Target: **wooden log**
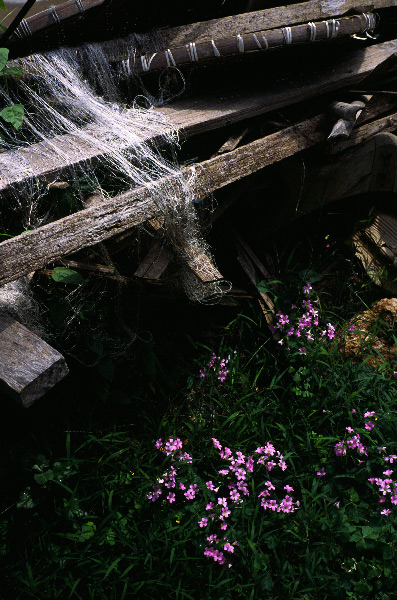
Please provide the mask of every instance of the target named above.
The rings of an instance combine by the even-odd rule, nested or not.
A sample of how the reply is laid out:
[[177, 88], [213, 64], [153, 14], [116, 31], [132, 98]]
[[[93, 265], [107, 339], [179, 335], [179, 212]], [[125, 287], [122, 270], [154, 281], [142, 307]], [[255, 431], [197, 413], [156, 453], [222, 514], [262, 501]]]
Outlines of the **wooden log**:
[[5, 313], [0, 312], [0, 375], [1, 387], [10, 395], [19, 400], [23, 407], [28, 407], [36, 400], [41, 397], [69, 373], [63, 356], [24, 326]]
[[[225, 96], [221, 94], [195, 99], [186, 99], [169, 106], [153, 109], [169, 118], [170, 130], [180, 132], [182, 136], [190, 136], [275, 110], [359, 82], [371, 73], [380, 64], [397, 51], [397, 39], [347, 53], [342, 63], [311, 72], [305, 79], [298, 73], [295, 78], [289, 78], [288, 82], [282, 81], [272, 87], [272, 91], [260, 91], [245, 95], [238, 91]], [[65, 135], [18, 150], [0, 153], [0, 192], [6, 192], [19, 184], [32, 178], [21, 174], [19, 164], [25, 164], [29, 172], [44, 180], [51, 180], [56, 175], [70, 168], [75, 168], [89, 161], [97, 161], [104, 158], [101, 148], [101, 139], [91, 145], [78, 139], [76, 135]], [[141, 140], [150, 143], [158, 143], [162, 140], [147, 137]], [[67, 161], [62, 157], [69, 156]]]
[[[82, 248], [92, 246], [159, 215], [158, 208], [148, 189], [141, 188], [120, 195], [101, 204], [86, 209], [57, 221], [53, 222], [0, 243], [0, 285], [36, 270], [53, 261]], [[214, 191], [268, 166], [324, 141], [327, 134], [324, 127], [326, 118], [323, 114], [311, 119], [307, 120], [255, 141], [231, 152], [185, 168], [182, 172], [188, 179], [195, 182], [192, 191], [197, 199], [203, 198], [203, 190]], [[357, 129], [354, 135], [343, 143], [353, 145], [360, 142], [364, 130], [366, 136], [379, 127], [375, 121]], [[175, 176], [168, 176], [167, 182], [176, 186], [178, 182]], [[153, 183], [153, 189], [162, 182]]]
[[[242, 14], [185, 25], [179, 27], [157, 30], [153, 46], [153, 51], [165, 50], [172, 47], [183, 46], [192, 42], [198, 43], [250, 33], [264, 29], [271, 29], [341, 16], [352, 10], [359, 12], [374, 11], [384, 8], [397, 6], [396, 0], [373, 0], [369, 2], [365, 0], [310, 0], [305, 2], [284, 6], [280, 6]], [[122, 44], [111, 42], [104, 42], [101, 46], [111, 61], [118, 61], [128, 59], [128, 47]]]
[[315, 23], [311, 22], [296, 26], [262, 30], [230, 37], [201, 42], [191, 42], [183, 46], [173, 47], [166, 50], [138, 56], [133, 55], [123, 63], [125, 76], [130, 76], [131, 72], [141, 74], [157, 70], [162, 70], [170, 66], [181, 66], [192, 63], [199, 63], [211, 60], [218, 60], [233, 55], [264, 51], [274, 48], [298, 44], [332, 40], [346, 36], [357, 34], [362, 34], [375, 28], [375, 15], [368, 13], [364, 13], [338, 19], [326, 20]]
[[25, 39], [30, 37], [37, 32], [50, 27], [59, 25], [64, 21], [70, 18], [83, 14], [90, 9], [102, 4], [107, 0], [69, 0], [56, 7], [54, 6], [49, 8], [23, 20], [14, 33], [20, 39]]

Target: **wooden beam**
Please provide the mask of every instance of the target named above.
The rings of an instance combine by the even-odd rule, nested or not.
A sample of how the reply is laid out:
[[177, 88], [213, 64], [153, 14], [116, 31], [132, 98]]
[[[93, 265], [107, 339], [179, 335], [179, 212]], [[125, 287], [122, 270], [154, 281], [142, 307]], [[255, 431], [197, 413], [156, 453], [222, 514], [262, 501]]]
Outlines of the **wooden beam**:
[[141, 74], [166, 68], [171, 64], [178, 66], [209, 61], [217, 61], [241, 53], [264, 52], [268, 50], [285, 46], [322, 41], [333, 41], [338, 38], [361, 34], [375, 29], [376, 20], [374, 15], [370, 13], [364, 13], [340, 18], [322, 21], [315, 23], [311, 22], [286, 28], [268, 29], [263, 29], [250, 33], [207, 41], [181, 46], [173, 46], [165, 50], [142, 55], [132, 55], [125, 64], [126, 78], [130, 77], [130, 72]]
[[[140, 188], [120, 195], [99, 205], [94, 206], [54, 222], [0, 243], [0, 285], [44, 266], [49, 263], [84, 247], [92, 246], [157, 216], [159, 212], [149, 190]], [[183, 169], [182, 173], [194, 182], [192, 192], [198, 200], [203, 197], [203, 190], [214, 191], [323, 141], [326, 139], [325, 116], [319, 115], [243, 146], [229, 153]], [[379, 126], [376, 121], [357, 129], [352, 145], [358, 140], [363, 130], [367, 136]], [[171, 176], [167, 178], [169, 184], [177, 185], [176, 176]]]
[[[397, 193], [397, 136], [384, 130], [364, 142], [359, 144], [357, 139], [353, 142], [351, 150], [339, 154], [331, 159], [323, 160], [316, 167], [314, 176], [308, 179], [305, 192], [300, 205], [300, 210], [304, 212], [310, 212], [342, 198], [373, 192]], [[397, 127], [397, 112], [393, 117], [392, 131]], [[367, 128], [372, 126], [375, 131], [376, 127], [371, 123], [362, 127]], [[344, 149], [348, 140], [342, 142]]]
[[[310, 21], [322, 20], [342, 15], [351, 10], [362, 12], [397, 6], [397, 0], [339, 0], [310, 0], [305, 2], [284, 6], [279, 6], [272, 8], [227, 17], [219, 19], [214, 19], [173, 28], [156, 30], [156, 46], [153, 50], [159, 50], [188, 44], [192, 42], [204, 42], [213, 39], [231, 37], [261, 30], [293, 25]], [[116, 48], [111, 50], [113, 43], [104, 43], [103, 48], [112, 59], [119, 60], [126, 58], [126, 54], [115, 54]], [[123, 50], [119, 46], [119, 52]]]
[[0, 378], [1, 386], [10, 395], [19, 400], [23, 407], [28, 407], [36, 400], [42, 396], [58, 382], [69, 373], [63, 356], [27, 328], [5, 313], [0, 312]]
[[[183, 136], [190, 136], [208, 131], [281, 108], [359, 82], [371, 73], [380, 64], [397, 51], [397, 39], [346, 53], [343, 62], [324, 68], [313, 69], [306, 79], [300, 73], [286, 81], [280, 81], [269, 90], [243, 94], [239, 91], [225, 95], [220, 94], [202, 98], [186, 99], [168, 106], [152, 109], [167, 117], [170, 124], [169, 131], [178, 131]], [[24, 164], [29, 172], [45, 180], [50, 180], [57, 174], [70, 168], [79, 166], [89, 161], [97, 161], [103, 159], [101, 139], [95, 139], [95, 131], [91, 128], [93, 135], [92, 144], [79, 140], [76, 135], [65, 135], [18, 150], [0, 153], [0, 192], [6, 192], [19, 184], [32, 178], [21, 174], [20, 163]], [[148, 137], [141, 140], [149, 143], [162, 141]], [[65, 154], [69, 159], [64, 159]]]
[[59, 25], [63, 21], [70, 18], [85, 14], [85, 11], [103, 4], [106, 0], [70, 0], [57, 6], [49, 8], [23, 20], [20, 26], [15, 30], [15, 35], [20, 39], [30, 38], [34, 33], [50, 27]]

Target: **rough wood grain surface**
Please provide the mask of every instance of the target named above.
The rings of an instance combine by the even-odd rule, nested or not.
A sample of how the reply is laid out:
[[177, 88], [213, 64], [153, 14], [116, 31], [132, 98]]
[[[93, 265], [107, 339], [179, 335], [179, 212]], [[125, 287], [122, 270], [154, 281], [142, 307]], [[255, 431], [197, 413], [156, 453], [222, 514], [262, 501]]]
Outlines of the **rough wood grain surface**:
[[311, 22], [286, 28], [270, 29], [262, 30], [236, 36], [201, 42], [196, 42], [171, 48], [161, 51], [138, 56], [134, 55], [128, 59], [127, 73], [133, 72], [142, 73], [158, 70], [162, 70], [171, 65], [177, 66], [208, 61], [219, 61], [223, 58], [242, 53], [263, 52], [273, 48], [278, 48], [283, 46], [322, 41], [334, 42], [335, 39], [356, 34], [360, 34], [375, 29], [375, 18], [373, 14], [363, 13], [338, 19], [326, 20], [315, 23]]
[[[157, 215], [158, 210], [149, 190], [138, 189], [120, 195], [110, 200], [13, 238], [0, 243], [0, 285], [44, 266], [50, 262], [84, 247], [91, 246], [110, 238]], [[195, 196], [200, 199], [203, 189], [215, 191], [235, 181], [325, 140], [327, 134], [324, 115], [320, 115], [250, 143], [229, 153], [186, 168], [184, 172], [188, 178], [194, 171], [196, 178]], [[377, 121], [365, 126], [365, 136], [369, 135], [369, 127], [377, 129]], [[359, 127], [351, 144], [356, 142], [363, 130]]]
[[[322, 69], [317, 66], [306, 79], [300, 74], [279, 82], [270, 91], [266, 89], [244, 94], [239, 90], [234, 93], [219, 93], [192, 99], [186, 99], [168, 106], [154, 109], [169, 118], [170, 131], [178, 131], [183, 136], [190, 136], [224, 126], [277, 109], [359, 82], [371, 73], [379, 65], [397, 51], [397, 40], [393, 40], [347, 53], [343, 62]], [[75, 167], [88, 161], [96, 161], [103, 158], [100, 139], [91, 146], [77, 140], [75, 135], [66, 135], [25, 148], [0, 154], [0, 192], [5, 192], [20, 182], [28, 180], [28, 176], [21, 176], [21, 160], [26, 166], [27, 171], [49, 181], [57, 174], [70, 167]], [[144, 138], [148, 142], [160, 142], [151, 138]], [[70, 156], [71, 143], [74, 148], [74, 154]], [[63, 158], [69, 151], [69, 161]]]
[[250, 33], [264, 28], [268, 29], [312, 21], [326, 19], [342, 15], [353, 9], [358, 12], [370, 10], [378, 10], [383, 8], [397, 6], [397, 0], [308, 0], [310, 1], [285, 6], [281, 6], [228, 17], [200, 22], [170, 29], [158, 30], [159, 44], [159, 49], [165, 49], [175, 46], [188, 44], [193, 41], [198, 42]]
[[79, 3], [74, 0], [70, 0], [55, 7], [49, 8], [23, 20], [17, 29], [15, 33], [20, 39], [29, 38], [32, 34], [52, 26], [57, 25], [69, 18], [83, 14], [88, 10], [104, 3], [106, 0], [79, 0]]
[[69, 373], [63, 356], [21, 324], [5, 313], [0, 312], [0, 380], [5, 391], [20, 401], [24, 407], [28, 407], [36, 400], [42, 396], [58, 382]]
[[[397, 192], [397, 137], [393, 133], [384, 132], [375, 134], [371, 139], [361, 143], [355, 140], [356, 145], [351, 150], [337, 155], [331, 160], [324, 160], [323, 165], [319, 165], [313, 177], [308, 180], [307, 189], [301, 202], [300, 207], [303, 212], [310, 212], [336, 200], [370, 192]], [[371, 124], [362, 127], [369, 127]], [[396, 121], [394, 120], [394, 129]]]

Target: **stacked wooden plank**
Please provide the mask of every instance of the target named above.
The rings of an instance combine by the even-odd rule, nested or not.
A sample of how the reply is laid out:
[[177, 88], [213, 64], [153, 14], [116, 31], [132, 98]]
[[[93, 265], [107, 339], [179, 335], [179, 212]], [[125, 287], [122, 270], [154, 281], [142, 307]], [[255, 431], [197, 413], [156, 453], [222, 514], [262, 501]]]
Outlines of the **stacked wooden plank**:
[[[317, 208], [319, 197], [323, 203], [360, 193], [377, 190], [393, 193], [397, 191], [395, 138], [392, 133], [397, 129], [394, 81], [397, 69], [397, 40], [385, 35], [378, 43], [359, 41], [344, 48], [342, 38], [353, 35], [360, 38], [373, 35], [376, 23], [372, 11], [378, 11], [382, 23], [382, 11], [397, 7], [397, 0], [373, 0], [371, 7], [363, 0], [312, 0], [292, 5], [275, 7], [159, 31], [142, 42], [142, 53], [128, 54], [128, 40], [101, 42], [101, 48], [121, 74], [140, 73], [144, 78], [159, 69], [195, 67], [211, 74], [212, 64], [218, 70], [234, 60], [245, 61], [242, 67], [252, 73], [255, 84], [244, 88], [236, 81], [195, 97], [185, 97], [167, 106], [153, 109], [168, 118], [170, 132], [175, 132], [185, 139], [216, 130], [224, 133], [225, 144], [214, 156], [185, 168], [186, 176], [194, 172], [197, 202], [201, 200], [204, 184], [209, 194], [302, 152], [306, 152], [314, 174], [306, 179], [300, 209], [306, 212]], [[172, 250], [163, 243], [164, 233], [157, 205], [145, 188], [122, 193], [105, 202], [95, 203], [81, 211], [0, 243], [0, 284], [4, 284], [82, 250], [126, 234], [137, 225], [149, 222], [154, 240], [149, 246], [147, 255], [136, 265], [134, 279], [163, 281], [173, 257]], [[58, 151], [51, 153], [53, 140], [0, 154], [1, 179], [0, 192], [5, 198], [9, 191], [26, 182], [14, 167], [20, 160], [29, 165], [28, 171], [49, 184], [82, 163], [100, 164], [104, 157], [99, 148], [80, 143], [73, 159], [65, 163], [59, 150], [70, 145], [70, 137], [66, 135], [56, 139]], [[291, 53], [294, 43], [314, 45], [321, 39], [330, 47], [324, 64], [301, 65], [285, 73], [279, 70], [288, 66], [287, 52]], [[255, 119], [264, 115], [269, 119], [280, 109], [289, 109], [294, 121], [266, 135], [255, 135]], [[262, 276], [265, 268], [243, 239], [239, 241], [239, 259], [252, 284]], [[48, 24], [49, 12], [32, 18], [28, 25], [32, 34]], [[199, 260], [208, 261], [208, 257], [186, 257], [188, 267], [200, 278]], [[74, 19], [80, 2], [72, 0], [64, 5], [65, 18]], [[257, 78], [258, 61], [266, 61], [265, 68], [274, 74], [266, 78]], [[340, 120], [344, 136], [327, 141], [334, 125]], [[223, 278], [214, 265], [205, 265], [214, 281]], [[268, 316], [273, 308], [262, 294], [261, 305]], [[103, 2], [85, 0], [84, 9]], [[241, 123], [241, 134], [232, 131], [231, 125]], [[215, 216], [220, 217], [228, 209], [220, 206]], [[160, 141], [146, 136], [143, 140], [153, 144]], [[243, 144], [248, 129], [251, 141]], [[321, 153], [309, 153], [312, 148], [321, 148]], [[390, 155], [392, 159], [385, 168], [385, 157]], [[29, 70], [29, 61], [24, 61], [25, 70]], [[93, 267], [100, 274], [100, 264]], [[280, 48], [272, 53], [271, 47]]]

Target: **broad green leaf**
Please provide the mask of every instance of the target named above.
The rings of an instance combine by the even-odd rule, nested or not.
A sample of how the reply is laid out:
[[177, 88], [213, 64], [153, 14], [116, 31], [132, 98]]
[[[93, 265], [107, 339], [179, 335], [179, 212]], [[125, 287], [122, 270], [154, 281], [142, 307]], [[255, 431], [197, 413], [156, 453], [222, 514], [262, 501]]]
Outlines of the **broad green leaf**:
[[4, 0], [0, 0], [0, 9], [2, 10], [6, 10], [6, 8]]
[[321, 280], [324, 276], [324, 274], [318, 273], [311, 269], [306, 269], [299, 272], [299, 276], [305, 283], [309, 283], [309, 284], [317, 282]]
[[3, 71], [4, 67], [5, 67], [8, 60], [9, 52], [10, 51], [6, 48], [0, 48], [0, 71]]
[[11, 106], [7, 107], [0, 111], [0, 117], [5, 121], [11, 124], [16, 130], [20, 127], [23, 121], [24, 115], [24, 106], [20, 104], [16, 104]]
[[19, 78], [23, 77], [22, 76], [22, 68], [20, 67], [7, 67], [7, 66], [3, 69], [3, 73], [1, 73], [5, 76], [11, 76]]
[[85, 282], [84, 278], [77, 272], [71, 269], [64, 267], [56, 267], [52, 275], [52, 279], [58, 283], [71, 284], [81, 284]]

